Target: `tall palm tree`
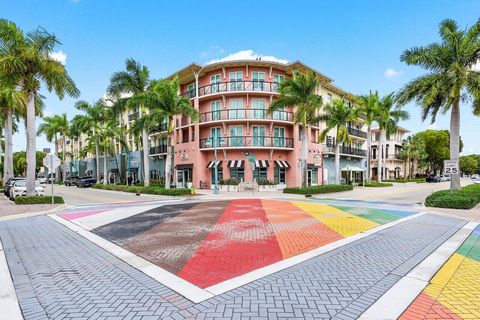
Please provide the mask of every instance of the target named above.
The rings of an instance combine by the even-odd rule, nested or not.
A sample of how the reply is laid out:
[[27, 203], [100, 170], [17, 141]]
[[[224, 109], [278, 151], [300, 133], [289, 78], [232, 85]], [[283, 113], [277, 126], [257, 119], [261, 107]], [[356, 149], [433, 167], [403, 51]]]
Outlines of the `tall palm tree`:
[[81, 115], [77, 115], [72, 119], [71, 130], [77, 133], [78, 135], [84, 133], [93, 138], [95, 142], [95, 152], [96, 174], [97, 183], [100, 183], [100, 164], [99, 160], [100, 156], [100, 137], [99, 135], [102, 123], [105, 121], [106, 115], [106, 107], [103, 100], [99, 100], [93, 104], [89, 104], [88, 102], [82, 100], [75, 103], [75, 108], [84, 112], [85, 114]]
[[[480, 19], [468, 29], [460, 29], [455, 21], [448, 19], [441, 22], [439, 27], [440, 43], [433, 43], [423, 47], [415, 47], [403, 52], [400, 60], [410, 65], [417, 65], [427, 69], [428, 73], [411, 81], [402, 88], [398, 95], [399, 103], [405, 104], [413, 100], [422, 107], [422, 117], [423, 121], [430, 115], [433, 123], [439, 111], [445, 114], [450, 110], [450, 159], [459, 161], [460, 137], [460, 102], [471, 100], [474, 113], [480, 116], [480, 72], [472, 69], [480, 58]], [[451, 177], [451, 191], [461, 189], [459, 173]]]
[[13, 23], [4, 19], [0, 19], [0, 73], [6, 77], [15, 80], [18, 88], [25, 93], [27, 98], [26, 109], [27, 162], [27, 195], [35, 195], [36, 157], [35, 111], [35, 101], [43, 83], [49, 92], [53, 91], [61, 100], [66, 94], [73, 97], [79, 96], [79, 91], [63, 65], [59, 62], [53, 59], [51, 55], [55, 46], [61, 44], [56, 37], [40, 27], [35, 30], [24, 35], [22, 31]]
[[394, 134], [397, 130], [398, 126], [398, 122], [401, 120], [405, 120], [409, 118], [408, 112], [401, 110], [401, 106], [396, 105], [395, 93], [393, 92], [386, 95], [379, 100], [379, 106], [378, 113], [377, 122], [379, 126], [380, 137], [379, 142], [379, 154], [377, 176], [377, 181], [380, 182], [382, 181], [382, 176], [384, 173], [384, 164], [386, 157], [386, 135]]
[[[402, 141], [402, 150], [400, 154], [402, 158], [405, 162], [405, 169], [406, 169], [407, 164], [409, 169], [409, 178], [413, 178], [413, 175], [415, 164], [422, 160], [426, 158], [425, 145], [424, 141], [417, 136], [413, 135], [408, 137]], [[406, 170], [404, 170], [404, 178], [407, 179]]]
[[[116, 72], [112, 75], [109, 86], [107, 89], [107, 93], [113, 97], [115, 101], [114, 108], [120, 112], [126, 109], [135, 110], [139, 110], [139, 116], [137, 120], [144, 116], [148, 113], [148, 94], [151, 84], [150, 74], [148, 68], [131, 58], [128, 58], [125, 63], [125, 71]], [[142, 129], [142, 136], [143, 163], [144, 175], [144, 186], [150, 186], [150, 178], [148, 140], [148, 133], [146, 129]]]
[[368, 182], [370, 181], [371, 167], [371, 128], [373, 123], [377, 120], [379, 111], [379, 99], [378, 90], [373, 93], [370, 91], [368, 95], [362, 95], [358, 97], [359, 107], [359, 114], [364, 120], [367, 127], [367, 171], [368, 173], [366, 178]]
[[[58, 137], [61, 136], [62, 138], [62, 164], [63, 162], [62, 171], [62, 178], [65, 179], [66, 177], [66, 167], [65, 162], [66, 152], [66, 140], [69, 135], [69, 122], [66, 113], [61, 114], [63, 115], [55, 115], [51, 117], [44, 117], [42, 118], [44, 122], [40, 125], [37, 131], [37, 135], [45, 134], [46, 138], [48, 142], [54, 142], [55, 146], [55, 154], [58, 155]], [[58, 167], [56, 177], [58, 180], [59, 174], [58, 173], [59, 169]]]
[[308, 126], [315, 123], [318, 112], [322, 105], [322, 97], [316, 93], [319, 83], [318, 79], [314, 73], [304, 74], [295, 72], [292, 79], [286, 79], [281, 82], [279, 88], [279, 95], [277, 99], [273, 101], [269, 108], [270, 113], [279, 110], [283, 110], [287, 107], [291, 106], [295, 106], [294, 123], [301, 126], [302, 148], [301, 156], [302, 168], [302, 186], [306, 186], [307, 182], [307, 161], [308, 147], [307, 134]]
[[317, 119], [320, 121], [325, 121], [326, 127], [321, 133], [319, 139], [323, 142], [331, 130], [336, 130], [335, 149], [335, 183], [340, 185], [340, 145], [352, 142], [348, 132], [347, 123], [350, 122], [358, 122], [358, 109], [354, 107], [350, 107], [341, 100], [339, 99], [335, 99], [330, 103], [323, 107], [323, 112]]

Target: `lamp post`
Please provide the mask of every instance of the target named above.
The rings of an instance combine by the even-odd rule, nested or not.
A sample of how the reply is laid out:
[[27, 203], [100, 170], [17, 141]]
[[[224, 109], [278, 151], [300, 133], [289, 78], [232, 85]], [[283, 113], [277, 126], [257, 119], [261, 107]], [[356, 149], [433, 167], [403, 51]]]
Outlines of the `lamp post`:
[[218, 168], [217, 163], [218, 165], [217, 156], [217, 149], [218, 137], [212, 137], [213, 140], [214, 138], [213, 146], [214, 144], [214, 181], [214, 194], [219, 194], [218, 185]]

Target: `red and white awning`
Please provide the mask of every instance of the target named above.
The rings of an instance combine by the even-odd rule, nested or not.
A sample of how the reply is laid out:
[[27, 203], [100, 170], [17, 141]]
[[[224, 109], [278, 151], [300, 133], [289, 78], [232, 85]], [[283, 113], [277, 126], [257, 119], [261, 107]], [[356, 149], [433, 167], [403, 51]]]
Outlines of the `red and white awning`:
[[260, 168], [264, 168], [269, 167], [269, 164], [267, 160], [255, 160], [255, 167]]
[[214, 168], [216, 163], [217, 168], [218, 167], [219, 167], [222, 161], [218, 160], [220, 161], [210, 161], [207, 166], [207, 168]]
[[244, 161], [242, 160], [230, 160], [228, 163], [228, 167], [231, 168], [239, 168], [244, 167]]
[[275, 160], [276, 165], [280, 168], [289, 168], [290, 166], [287, 161], [279, 160]]

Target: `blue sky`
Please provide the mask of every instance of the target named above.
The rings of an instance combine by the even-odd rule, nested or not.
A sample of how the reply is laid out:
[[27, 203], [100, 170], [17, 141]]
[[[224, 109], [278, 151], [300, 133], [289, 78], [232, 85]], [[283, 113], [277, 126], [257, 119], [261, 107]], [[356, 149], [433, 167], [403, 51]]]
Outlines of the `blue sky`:
[[[0, 16], [13, 21], [25, 31], [41, 26], [56, 34], [63, 44], [56, 49], [65, 55], [67, 68], [81, 91], [81, 99], [93, 101], [104, 94], [112, 72], [123, 69], [125, 58], [132, 57], [149, 67], [154, 78], [161, 78], [194, 61], [202, 63], [244, 50], [252, 50], [256, 54], [273, 56], [291, 61], [300, 60], [334, 79], [335, 84], [354, 94], [366, 93], [370, 90], [379, 90], [382, 94], [397, 90], [409, 80], [422, 73], [421, 69], [402, 64], [399, 58], [403, 50], [415, 46], [424, 45], [438, 40], [438, 23], [445, 18], [455, 19], [462, 27], [471, 26], [480, 16], [480, 0], [370, 1], [267, 1], [154, 1], [60, 0], [0, 0]], [[480, 118], [471, 116], [471, 104], [462, 104], [461, 134], [465, 145], [463, 154], [480, 153], [480, 145], [478, 137]], [[438, 117], [436, 124], [421, 121], [419, 108], [412, 104], [406, 107], [411, 117], [401, 125], [415, 132], [429, 128], [448, 129], [449, 115]], [[69, 98], [61, 101], [46, 92], [46, 115], [65, 112], [71, 117], [75, 114], [74, 100]], [[25, 135], [21, 132], [14, 136], [15, 150], [24, 149]], [[37, 139], [38, 149], [50, 145], [41, 137]]]

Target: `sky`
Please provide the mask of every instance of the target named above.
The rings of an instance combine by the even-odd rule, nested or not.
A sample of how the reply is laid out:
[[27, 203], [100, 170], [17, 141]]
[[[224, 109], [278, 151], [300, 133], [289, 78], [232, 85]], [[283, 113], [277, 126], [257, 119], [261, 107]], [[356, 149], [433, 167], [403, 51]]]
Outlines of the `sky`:
[[[233, 55], [240, 57], [271, 56], [286, 61], [299, 60], [333, 79], [336, 85], [353, 94], [364, 94], [373, 89], [385, 94], [398, 90], [410, 80], [424, 73], [420, 68], [403, 64], [399, 58], [404, 50], [438, 41], [438, 25], [443, 19], [452, 18], [463, 28], [470, 26], [480, 18], [480, 0], [398, 0], [278, 1], [270, 0], [212, 1], [76, 0], [0, 0], [0, 17], [13, 21], [26, 32], [40, 26], [57, 36], [62, 44], [55, 48], [55, 58], [63, 63], [81, 91], [80, 99], [92, 102], [104, 95], [112, 73], [123, 69], [126, 58], [132, 57], [149, 67], [152, 78], [162, 78], [193, 62], [203, 63]], [[461, 104], [461, 136], [464, 143], [463, 154], [480, 153], [480, 142], [478, 138], [480, 118], [472, 116], [471, 102]], [[399, 124], [413, 133], [427, 129], [449, 129], [449, 114], [438, 116], [435, 123], [421, 121], [420, 108], [412, 103], [404, 107], [410, 114], [410, 119]], [[62, 101], [43, 90], [46, 106], [44, 114], [48, 116], [65, 112], [70, 119], [78, 112], [73, 106], [77, 99], [66, 98]], [[25, 149], [25, 132], [18, 132], [13, 139], [15, 151]], [[53, 146], [40, 136], [37, 140], [37, 149]]]

